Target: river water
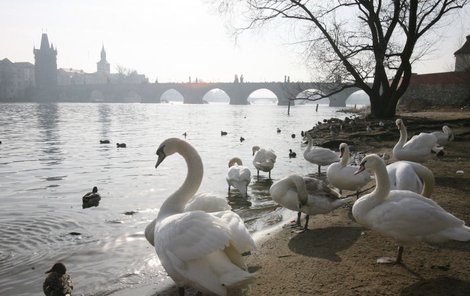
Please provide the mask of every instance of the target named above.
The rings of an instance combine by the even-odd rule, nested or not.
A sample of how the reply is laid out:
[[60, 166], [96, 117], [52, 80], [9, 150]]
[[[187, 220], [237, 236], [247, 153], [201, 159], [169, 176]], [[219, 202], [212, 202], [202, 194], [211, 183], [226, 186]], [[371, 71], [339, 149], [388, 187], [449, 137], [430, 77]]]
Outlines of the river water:
[[[279, 157], [271, 174], [274, 181], [292, 173], [307, 175], [316, 172], [316, 166], [304, 160], [300, 132], [312, 128], [318, 121], [333, 117], [343, 118], [347, 115], [322, 104], [315, 113], [315, 105], [293, 106], [287, 116], [287, 107], [272, 105], [258, 105], [236, 106], [221, 104], [189, 105], [176, 104], [0, 104], [0, 242], [0, 295], [41, 295], [45, 272], [57, 261], [63, 262], [74, 279], [74, 295], [108, 295], [146, 282], [158, 285], [168, 280], [154, 250], [143, 237], [143, 229], [155, 217], [161, 204], [182, 182], [186, 174], [186, 166], [182, 157], [170, 156], [156, 171], [156, 148], [167, 137], [185, 137], [198, 150], [203, 160], [205, 173], [199, 192], [210, 192], [228, 198], [234, 211], [241, 215], [252, 233], [258, 233], [274, 222], [278, 222], [282, 214], [269, 197], [269, 188], [272, 183], [264, 173], [258, 181], [252, 162], [251, 146], [256, 145], [273, 149]], [[246, 201], [233, 192], [229, 197], [225, 179], [229, 158], [239, 156], [247, 167], [251, 167], [253, 179], [248, 190], [249, 197]], [[96, 185], [102, 198], [98, 207], [82, 209], [81, 197]], [[297, 158], [289, 159], [289, 148], [297, 153]], [[116, 148], [118, 142], [127, 144], [127, 148]], [[109, 139], [111, 144], [99, 144], [102, 139]], [[221, 131], [227, 131], [227, 136], [221, 136]]]

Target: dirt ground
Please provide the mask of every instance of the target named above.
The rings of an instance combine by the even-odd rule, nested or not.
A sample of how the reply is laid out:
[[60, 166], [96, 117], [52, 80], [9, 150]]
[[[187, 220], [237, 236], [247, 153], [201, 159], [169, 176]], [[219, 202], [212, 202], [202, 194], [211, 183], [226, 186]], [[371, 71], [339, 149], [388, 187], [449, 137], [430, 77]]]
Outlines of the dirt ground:
[[[382, 265], [376, 263], [376, 259], [382, 256], [395, 256], [397, 245], [393, 240], [367, 229], [356, 223], [350, 213], [350, 208], [340, 208], [330, 214], [311, 217], [308, 231], [300, 234], [286, 228], [269, 235], [247, 259], [247, 263], [251, 272], [256, 272], [257, 278], [245, 295], [434, 295], [470, 295], [470, 242], [450, 242], [437, 246], [431, 246], [424, 244], [405, 246], [402, 265]], [[409, 129], [409, 136], [414, 132], [439, 130], [443, 124], [447, 124], [455, 130], [455, 141], [446, 147], [444, 158], [427, 161], [425, 165], [433, 171], [437, 183], [431, 198], [445, 209], [470, 225], [470, 110], [447, 110], [443, 112], [434, 110], [429, 112], [409, 113], [400, 114]], [[386, 121], [383, 125], [376, 122], [365, 122], [372, 127], [372, 131], [340, 133], [330, 138], [350, 140], [358, 151], [385, 153], [392, 155], [391, 151], [399, 137], [399, 133], [394, 125], [394, 121]], [[328, 125], [324, 123], [325, 129], [314, 131], [323, 142], [328, 142]], [[457, 170], [463, 170], [464, 174], [457, 174]]]

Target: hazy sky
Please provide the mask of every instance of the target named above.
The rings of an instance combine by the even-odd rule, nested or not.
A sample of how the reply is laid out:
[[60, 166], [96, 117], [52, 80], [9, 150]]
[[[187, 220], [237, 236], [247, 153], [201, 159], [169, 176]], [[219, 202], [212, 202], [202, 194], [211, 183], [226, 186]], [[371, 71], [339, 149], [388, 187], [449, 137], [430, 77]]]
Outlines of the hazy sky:
[[[227, 26], [227, 18], [215, 13], [205, 0], [181, 0], [177, 1], [147, 0], [0, 0], [0, 59], [8, 58], [14, 62], [26, 61], [34, 63], [33, 46], [39, 47], [42, 32], [47, 33], [50, 41], [58, 48], [58, 68], [82, 69], [87, 72], [95, 72], [102, 44], [104, 44], [111, 67], [111, 72], [116, 72], [116, 65], [136, 70], [153, 81], [157, 78], [161, 82], [187, 81], [189, 76], [207, 81], [232, 81], [235, 74], [243, 74], [246, 81], [282, 81], [285, 75], [289, 75], [292, 81], [300, 80], [307, 81], [311, 78], [309, 70], [305, 68], [298, 48], [288, 43], [285, 29], [245, 33], [236, 42]], [[415, 65], [414, 72], [422, 73], [452, 71], [454, 63], [453, 53], [463, 44], [466, 35], [470, 35], [470, 7], [466, 7], [458, 16], [449, 20], [450, 26], [441, 31], [442, 37], [435, 52], [427, 56], [427, 60]]]

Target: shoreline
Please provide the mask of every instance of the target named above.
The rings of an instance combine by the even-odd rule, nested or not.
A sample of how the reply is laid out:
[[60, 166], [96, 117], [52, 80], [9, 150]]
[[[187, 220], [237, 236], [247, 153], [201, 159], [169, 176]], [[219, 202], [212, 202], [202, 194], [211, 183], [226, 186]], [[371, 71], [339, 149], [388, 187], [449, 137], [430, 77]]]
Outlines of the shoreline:
[[[243, 295], [247, 296], [272, 295], [425, 295], [429, 296], [446, 295], [469, 295], [470, 285], [470, 242], [448, 242], [437, 247], [424, 244], [405, 246], [402, 265], [380, 265], [375, 262], [378, 257], [395, 255], [397, 245], [393, 240], [363, 227], [355, 222], [348, 207], [338, 209], [327, 215], [318, 215], [311, 217], [308, 231], [300, 234], [279, 224], [267, 230], [256, 238], [257, 248], [246, 260], [250, 272], [256, 272], [256, 279]], [[442, 112], [431, 110], [416, 113], [402, 112], [399, 116], [403, 118], [412, 132], [421, 131], [436, 130], [445, 122], [455, 128], [455, 141], [446, 147], [446, 155], [441, 159], [428, 161], [424, 164], [434, 172], [436, 184], [431, 198], [445, 209], [470, 225], [470, 155], [470, 111], [453, 110]], [[365, 151], [369, 153], [390, 153], [399, 136], [393, 121], [386, 122], [387, 129], [379, 129], [374, 125], [372, 134], [364, 130], [347, 133], [340, 136], [355, 142], [355, 151]], [[124, 296], [138, 295], [155, 296], [177, 295], [177, 289], [169, 278], [158, 290], [154, 283], [147, 283], [117, 291], [111, 295]], [[324, 142], [331, 141], [330, 128], [326, 125], [313, 133]], [[196, 295], [196, 291], [188, 289], [186, 295]], [[456, 170], [464, 170], [464, 175], [456, 174]]]

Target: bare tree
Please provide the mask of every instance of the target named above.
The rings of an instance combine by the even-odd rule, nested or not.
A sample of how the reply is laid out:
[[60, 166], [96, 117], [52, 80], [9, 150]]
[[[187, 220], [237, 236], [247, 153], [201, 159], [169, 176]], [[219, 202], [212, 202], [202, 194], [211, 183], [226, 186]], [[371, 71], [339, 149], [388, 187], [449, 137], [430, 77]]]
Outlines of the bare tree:
[[313, 64], [323, 72], [325, 81], [341, 82], [326, 96], [340, 92], [343, 88], [356, 87], [362, 89], [370, 98], [372, 116], [378, 118], [390, 118], [395, 116], [397, 103], [409, 85], [412, 72], [412, 63], [427, 53], [431, 48], [425, 36], [432, 29], [442, 24], [441, 19], [450, 12], [459, 9], [468, 4], [470, 0], [351, 0], [219, 0], [219, 10], [227, 11], [233, 8], [235, 3], [245, 3], [249, 16], [249, 23], [239, 30], [243, 31], [264, 25], [276, 19], [286, 19], [303, 29], [300, 42], [304, 42]]

